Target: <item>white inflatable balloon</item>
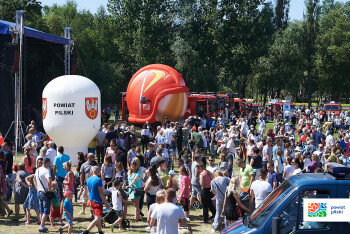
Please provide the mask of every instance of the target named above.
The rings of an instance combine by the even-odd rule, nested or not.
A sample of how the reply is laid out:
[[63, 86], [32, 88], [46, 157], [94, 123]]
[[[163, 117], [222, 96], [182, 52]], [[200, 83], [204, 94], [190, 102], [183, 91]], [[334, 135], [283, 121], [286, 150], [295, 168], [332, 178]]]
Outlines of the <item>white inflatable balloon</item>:
[[55, 142], [57, 146], [63, 146], [65, 153], [71, 157], [72, 165], [75, 166], [78, 161], [76, 156], [78, 152], [82, 152], [87, 153], [89, 143], [95, 136], [100, 128], [101, 114], [101, 104], [100, 91], [96, 84], [87, 78], [75, 75], [67, 75], [56, 78], [47, 84], [43, 91], [42, 97], [43, 119], [43, 125], [46, 132], [51, 139]]

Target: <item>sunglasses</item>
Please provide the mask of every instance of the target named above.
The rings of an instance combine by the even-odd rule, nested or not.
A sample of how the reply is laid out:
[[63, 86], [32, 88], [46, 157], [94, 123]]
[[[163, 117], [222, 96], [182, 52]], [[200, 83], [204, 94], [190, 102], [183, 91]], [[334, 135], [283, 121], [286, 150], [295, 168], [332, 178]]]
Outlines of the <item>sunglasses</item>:
[[215, 161], [213, 160], [208, 160], [211, 161]]

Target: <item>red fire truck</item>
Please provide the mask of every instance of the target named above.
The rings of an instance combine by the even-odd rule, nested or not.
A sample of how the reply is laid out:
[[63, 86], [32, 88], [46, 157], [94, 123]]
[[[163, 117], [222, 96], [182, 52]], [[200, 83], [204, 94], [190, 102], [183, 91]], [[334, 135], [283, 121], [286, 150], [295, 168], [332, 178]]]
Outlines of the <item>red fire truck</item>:
[[341, 110], [341, 104], [337, 102], [331, 101], [331, 102], [324, 104], [324, 108], [327, 114], [330, 113], [336, 113], [334, 114], [339, 115]]

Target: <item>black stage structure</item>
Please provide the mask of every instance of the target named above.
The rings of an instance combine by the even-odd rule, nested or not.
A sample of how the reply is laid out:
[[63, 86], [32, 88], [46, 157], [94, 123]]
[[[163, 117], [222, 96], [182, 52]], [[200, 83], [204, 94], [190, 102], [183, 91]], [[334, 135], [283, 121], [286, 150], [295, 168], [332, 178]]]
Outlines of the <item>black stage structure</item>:
[[[17, 102], [16, 99], [16, 83], [16, 74], [18, 78], [18, 73], [22, 63], [22, 68], [21, 89], [19, 95], [21, 95], [21, 120], [25, 125], [29, 124], [31, 120], [36, 120], [38, 127], [42, 126], [42, 92], [46, 84], [53, 79], [61, 75], [67, 74], [67, 65], [65, 56], [68, 49], [69, 52], [71, 43], [70, 39], [42, 32], [38, 30], [24, 26], [22, 31], [23, 33], [23, 40], [22, 53], [20, 53], [21, 45], [18, 41], [19, 30], [14, 34], [14, 29], [18, 24], [0, 20], [0, 131], [3, 136], [8, 132], [8, 135], [5, 140], [10, 143], [15, 143], [16, 139], [14, 126], [9, 132], [10, 125], [16, 120], [15, 106]], [[66, 51], [62, 48], [62, 44], [66, 47]], [[17, 143], [17, 147], [22, 145]]]

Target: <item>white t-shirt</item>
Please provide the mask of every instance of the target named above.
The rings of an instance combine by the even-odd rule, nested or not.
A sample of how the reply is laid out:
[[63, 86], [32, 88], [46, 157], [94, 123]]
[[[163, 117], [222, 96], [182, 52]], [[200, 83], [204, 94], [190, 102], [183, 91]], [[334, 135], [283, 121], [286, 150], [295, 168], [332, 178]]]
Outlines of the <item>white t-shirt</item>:
[[151, 218], [157, 220], [157, 234], [178, 234], [178, 224], [180, 219], [185, 219], [185, 216], [183, 211], [180, 207], [175, 205], [175, 204], [167, 202], [159, 205], [154, 209], [151, 215]]
[[174, 135], [174, 131], [170, 128], [167, 128], [164, 133], [163, 135], [165, 139], [165, 143], [168, 144], [170, 144], [173, 139], [172, 136]]
[[283, 170], [285, 173], [285, 179], [287, 179], [291, 176], [294, 171], [294, 167], [291, 165], [286, 165]]
[[206, 169], [212, 173], [213, 175], [214, 173], [218, 168], [216, 165], [211, 166], [209, 164], [209, 167], [208, 165]]
[[335, 145], [335, 141], [333, 136], [331, 134], [327, 136], [326, 139], [326, 147], [330, 148], [331, 147], [334, 145]]
[[261, 119], [260, 121], [259, 119], [259, 129], [260, 131], [265, 129], [265, 120]]
[[[45, 190], [48, 190], [48, 179], [52, 178], [51, 177], [50, 171], [49, 168], [41, 167], [36, 170], [35, 175], [37, 186], [37, 191], [46, 192]], [[39, 179], [40, 177], [40, 181]]]
[[334, 122], [336, 125], [340, 125], [341, 123], [341, 119], [340, 118], [336, 118], [334, 121]]
[[114, 190], [116, 189], [112, 190], [112, 199], [113, 209], [117, 211], [123, 210], [122, 202], [119, 197], [118, 194], [119, 196], [120, 191], [118, 190]]
[[254, 192], [255, 200], [255, 207], [257, 208], [263, 201], [267, 196], [268, 194], [272, 192], [272, 188], [270, 184], [266, 181], [257, 180], [253, 182], [250, 189]]
[[311, 163], [311, 162], [310, 158], [305, 158], [304, 161], [304, 168], [302, 169], [306, 169], [307, 173], [308, 171], [308, 167]]
[[53, 148], [49, 148], [47, 151], [46, 157], [47, 155], [50, 159], [52, 165], [54, 161], [54, 160], [57, 155], [57, 151]]
[[298, 169], [294, 170], [292, 174], [293, 175], [297, 175], [302, 173], [302, 171], [299, 167]]
[[232, 140], [232, 137], [228, 142], [226, 147], [228, 150], [230, 152], [234, 154], [236, 153], [236, 148], [234, 140]]

